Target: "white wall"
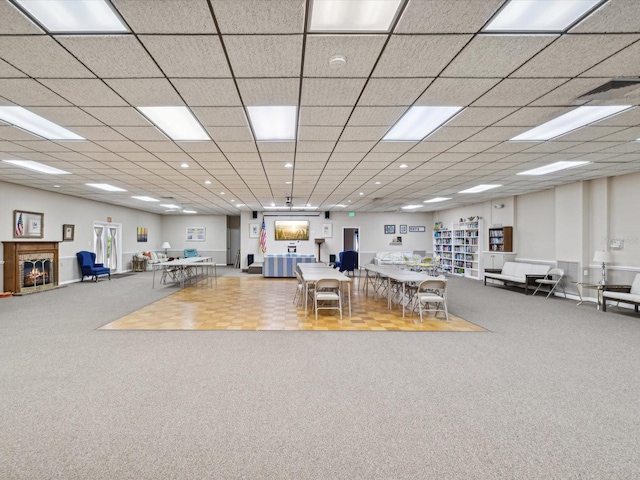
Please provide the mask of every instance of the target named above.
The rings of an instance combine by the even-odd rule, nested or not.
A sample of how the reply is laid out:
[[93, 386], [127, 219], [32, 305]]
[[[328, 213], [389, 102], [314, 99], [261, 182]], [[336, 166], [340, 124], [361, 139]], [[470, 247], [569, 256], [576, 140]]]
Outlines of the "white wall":
[[[216, 263], [227, 263], [227, 217], [224, 215], [164, 215], [161, 221], [163, 238], [161, 242], [168, 241], [171, 247], [168, 252], [170, 256], [178, 257], [184, 255], [184, 249], [197, 249], [200, 256], [211, 256]], [[186, 238], [187, 227], [201, 227], [205, 228], [205, 241], [188, 241]]]
[[513, 233], [514, 237], [514, 250], [517, 254], [517, 258], [525, 260], [557, 261], [556, 252], [555, 218], [556, 214], [555, 205], [555, 193], [553, 188], [539, 192], [518, 196], [516, 202], [516, 220]]
[[[20, 210], [44, 213], [44, 237], [33, 241], [62, 241], [62, 224], [75, 224], [74, 241], [63, 242], [59, 243], [59, 283], [66, 283], [80, 278], [75, 253], [82, 250], [93, 250], [93, 221], [107, 222], [107, 217], [112, 217], [112, 222], [122, 224], [122, 242], [123, 262], [125, 269], [129, 269], [132, 255], [143, 250], [159, 250], [163, 240], [161, 233], [161, 216], [155, 214], [46, 191], [0, 182], [0, 241], [24, 241], [13, 237], [13, 210]], [[148, 231], [148, 241], [144, 243], [137, 243], [137, 227], [146, 227]]]
[[[287, 253], [287, 247], [291, 242], [275, 240], [273, 226], [275, 220], [305, 219], [310, 221], [310, 241], [293, 242], [297, 247], [297, 253], [318, 255], [318, 249], [314, 238], [322, 238], [323, 224], [331, 224], [333, 231], [332, 238], [325, 238], [325, 243], [321, 245], [320, 256], [321, 261], [328, 261], [330, 254], [338, 254], [343, 248], [343, 229], [357, 227], [359, 231], [360, 245], [360, 265], [370, 262], [378, 251], [392, 251], [411, 252], [415, 250], [433, 251], [432, 235], [433, 217], [432, 213], [356, 213], [354, 217], [350, 217], [347, 212], [330, 212], [330, 219], [325, 219], [323, 211], [319, 216], [298, 217], [285, 215], [264, 217], [267, 233], [267, 253]], [[259, 238], [249, 238], [249, 224], [261, 224], [263, 216], [260, 211], [257, 219], [253, 219], [251, 212], [243, 212], [241, 216], [241, 267], [247, 269], [247, 254], [254, 254], [254, 261], [262, 261], [263, 255], [259, 248]], [[425, 232], [413, 232], [401, 235], [399, 231], [400, 225], [415, 226], [425, 226]], [[384, 224], [395, 225], [396, 233], [392, 235], [384, 234]], [[393, 237], [402, 236], [402, 245], [390, 245]]]

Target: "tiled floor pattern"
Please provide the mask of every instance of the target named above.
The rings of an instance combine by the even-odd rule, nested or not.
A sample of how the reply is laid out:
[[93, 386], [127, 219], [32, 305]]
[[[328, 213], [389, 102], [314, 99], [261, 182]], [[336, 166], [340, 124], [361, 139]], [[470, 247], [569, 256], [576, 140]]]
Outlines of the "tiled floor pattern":
[[[420, 323], [419, 315], [407, 311], [406, 318], [402, 318], [401, 306], [388, 310], [386, 300], [376, 299], [370, 291], [368, 297], [358, 288], [358, 279], [353, 280], [351, 289], [352, 317], [348, 316], [348, 308], [344, 306], [342, 322], [337, 311], [320, 311], [317, 322], [312, 311], [306, 319], [304, 309], [293, 304], [296, 283], [296, 279], [265, 279], [261, 277], [221, 277], [216, 280], [207, 279], [193, 286], [186, 287], [167, 297], [102, 327], [101, 330], [324, 330], [375, 331], [487, 331], [450, 313], [448, 323], [442, 317], [424, 316], [424, 322]], [[163, 286], [159, 288], [175, 288]]]

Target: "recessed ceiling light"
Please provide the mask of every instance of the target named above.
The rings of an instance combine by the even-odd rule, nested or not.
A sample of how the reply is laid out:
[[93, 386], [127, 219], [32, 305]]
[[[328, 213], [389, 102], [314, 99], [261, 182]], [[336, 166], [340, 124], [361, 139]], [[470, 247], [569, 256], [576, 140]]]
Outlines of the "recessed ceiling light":
[[56, 184], [54, 184], [53, 187], [56, 188], [61, 188], [61, 186]]
[[63, 170], [33, 161], [29, 160], [3, 160], [3, 162], [34, 171], [47, 174], [58, 175], [70, 174], [72, 173]]
[[220, 192], [220, 195], [225, 195], [225, 192]]
[[592, 162], [586, 161], [560, 161], [548, 165], [525, 171], [519, 173], [516, 175], [543, 175], [563, 170], [568, 169], [591, 163]]
[[375, 184], [378, 185], [382, 183], [380, 181], [376, 181]]
[[585, 106], [579, 107], [571, 111], [541, 125], [510, 139], [512, 141], [546, 141], [560, 136], [583, 127], [597, 122], [609, 117], [620, 113], [634, 107], [627, 105], [622, 106]]
[[295, 140], [296, 136], [297, 106], [247, 106], [247, 112], [257, 141], [280, 141]]
[[408, 168], [408, 165], [404, 164], [402, 164], [398, 167], [401, 169], [405, 169]]
[[401, 207], [401, 208], [405, 210], [410, 210], [419, 208], [423, 206], [424, 205], [408, 205]]
[[16, 106], [2, 106], [0, 109], [0, 119], [8, 123], [34, 134], [49, 140], [85, 140], [84, 138], [44, 118], [22, 107]]
[[290, 163], [288, 163], [283, 166], [286, 168], [291, 168], [294, 166]]
[[210, 185], [212, 182], [210, 180], [206, 180], [204, 183], [207, 185]]
[[489, 23], [482, 31], [489, 32], [562, 32], [594, 10], [600, 4], [604, 4], [605, 0], [510, 0]]
[[160, 201], [156, 199], [151, 197], [145, 196], [132, 196], [131, 198], [147, 202], [157, 202]]
[[495, 188], [503, 186], [501, 185], [493, 184], [495, 185], [480, 185], [458, 192], [459, 193], [477, 193], [492, 189]]
[[209, 136], [187, 107], [181, 106], [156, 106], [152, 107], [136, 107], [145, 117], [170, 138], [175, 141], [203, 141], [210, 140]]
[[343, 204], [336, 204], [335, 207], [344, 208], [347, 206]]
[[244, 206], [244, 204], [242, 203], [236, 203], [236, 207]]
[[434, 203], [441, 202], [452, 199], [448, 197], [435, 197], [435, 198], [428, 200], [426, 200], [422, 203]]
[[293, 182], [289, 181], [284, 182], [287, 184], [291, 184]]
[[181, 211], [184, 213], [189, 214], [194, 214], [198, 212], [194, 210], [192, 210], [185, 209]]
[[123, 33], [129, 31], [115, 12], [105, 0], [14, 0], [25, 12], [28, 16], [41, 25], [50, 33]]
[[359, 195], [362, 195], [360, 196], [364, 195], [364, 192], [360, 192]]
[[189, 164], [185, 163], [183, 163], [180, 165], [182, 169], [183, 167], [184, 169], [189, 168]]
[[170, 209], [178, 209], [178, 211], [181, 207], [177, 205], [173, 204], [160, 204], [160, 206]]
[[113, 186], [109, 184], [103, 183], [87, 183], [86, 185], [91, 187], [96, 188], [107, 191], [114, 192], [123, 192], [127, 190], [117, 187]]
[[355, 1], [333, 0], [312, 0], [309, 27], [310, 32], [388, 32], [403, 0], [363, 0]]
[[419, 141], [426, 137], [448, 121], [455, 115], [463, 109], [463, 107], [448, 107], [444, 106], [440, 107], [414, 106], [409, 109], [403, 116], [388, 132], [382, 139], [384, 141]]

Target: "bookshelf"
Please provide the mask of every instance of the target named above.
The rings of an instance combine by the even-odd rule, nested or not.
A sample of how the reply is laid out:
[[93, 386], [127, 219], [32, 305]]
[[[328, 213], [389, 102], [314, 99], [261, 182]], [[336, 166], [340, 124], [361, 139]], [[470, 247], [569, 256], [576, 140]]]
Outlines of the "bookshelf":
[[433, 234], [434, 258], [440, 257], [440, 264], [441, 270], [445, 273], [451, 273], [453, 264], [452, 249], [452, 230], [443, 226], [441, 222], [436, 222]]
[[483, 262], [484, 238], [482, 234], [484, 230], [483, 219], [464, 222], [455, 222], [450, 229], [439, 224], [434, 227], [434, 256], [441, 256], [441, 267], [444, 272], [476, 279], [480, 279], [483, 272]]
[[489, 250], [496, 252], [513, 252], [513, 227], [509, 226], [505, 226], [503, 227], [495, 227], [489, 228]]

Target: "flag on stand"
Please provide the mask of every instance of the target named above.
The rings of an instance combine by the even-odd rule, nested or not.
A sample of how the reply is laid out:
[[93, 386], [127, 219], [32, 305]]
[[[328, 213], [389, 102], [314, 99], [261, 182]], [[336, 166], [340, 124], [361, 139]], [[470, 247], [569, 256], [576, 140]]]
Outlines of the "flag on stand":
[[260, 236], [259, 242], [259, 246], [263, 254], [266, 253], [267, 248], [266, 245], [266, 227], [264, 217], [263, 217]]
[[16, 224], [16, 229], [15, 234], [16, 232], [16, 236], [22, 236], [24, 231], [23, 229], [24, 227], [22, 217], [22, 213], [20, 213]]

